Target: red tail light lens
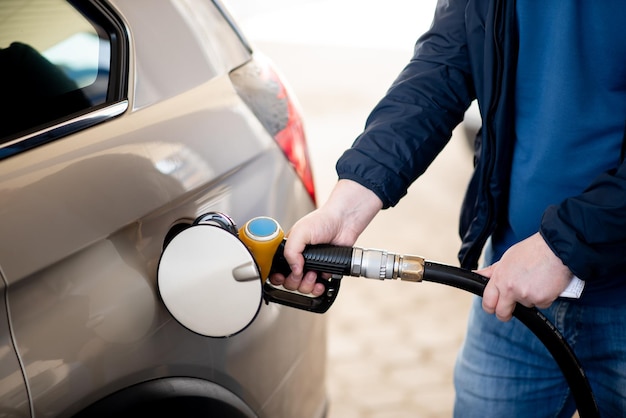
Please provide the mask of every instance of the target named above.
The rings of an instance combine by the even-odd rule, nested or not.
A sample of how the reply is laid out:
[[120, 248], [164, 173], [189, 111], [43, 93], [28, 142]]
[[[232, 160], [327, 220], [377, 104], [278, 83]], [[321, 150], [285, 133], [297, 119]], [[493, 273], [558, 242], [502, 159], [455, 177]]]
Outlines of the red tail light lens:
[[315, 193], [314, 184], [306, 139], [301, 116], [281, 84], [285, 99], [288, 105], [288, 120], [286, 126], [275, 135], [275, 139], [295, 169], [312, 199], [315, 203]]
[[274, 138], [295, 170], [314, 203], [316, 202], [314, 183], [303, 124], [297, 105], [291, 97], [285, 83], [274, 69], [268, 60], [256, 57], [255, 59], [231, 73], [231, 79], [237, 91], [263, 125]]

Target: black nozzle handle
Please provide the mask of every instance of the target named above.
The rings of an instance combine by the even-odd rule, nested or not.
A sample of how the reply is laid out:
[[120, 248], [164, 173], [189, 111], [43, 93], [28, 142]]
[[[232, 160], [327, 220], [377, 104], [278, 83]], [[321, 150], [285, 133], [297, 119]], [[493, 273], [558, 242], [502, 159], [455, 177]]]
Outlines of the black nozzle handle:
[[[325, 291], [321, 296], [313, 297], [279, 289], [268, 283], [264, 284], [264, 297], [267, 302], [273, 302], [300, 309], [318, 313], [325, 313], [335, 300], [337, 296], [341, 279], [336, 276], [350, 275], [353, 247], [342, 247], [331, 245], [312, 245], [306, 247], [303, 254], [305, 260], [304, 271], [315, 271], [319, 273], [327, 273], [333, 275], [329, 280], [318, 275], [317, 282], [325, 285]], [[285, 241], [283, 240], [277, 249], [273, 259], [270, 274], [277, 273], [288, 276], [291, 270], [283, 254]]]
[[[353, 248], [326, 244], [308, 245], [302, 253], [305, 261], [304, 266], [304, 271], [315, 271], [339, 276], [350, 275], [351, 271]], [[283, 254], [285, 242], [284, 239], [277, 249], [272, 264], [271, 271], [280, 273], [286, 276], [292, 271]]]
[[351, 270], [353, 249], [352, 247], [346, 247], [330, 245], [311, 245], [304, 248], [303, 255], [305, 261], [304, 268], [307, 271], [311, 270], [336, 275], [350, 275]]

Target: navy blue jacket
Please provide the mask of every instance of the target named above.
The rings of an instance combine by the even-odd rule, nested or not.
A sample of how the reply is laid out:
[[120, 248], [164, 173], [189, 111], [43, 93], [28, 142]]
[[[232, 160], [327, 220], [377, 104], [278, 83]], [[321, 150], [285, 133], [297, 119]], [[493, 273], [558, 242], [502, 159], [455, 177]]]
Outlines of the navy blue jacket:
[[[439, 0], [431, 29], [417, 41], [413, 57], [369, 116], [364, 131], [337, 162], [338, 178], [354, 180], [375, 192], [386, 208], [394, 205], [405, 195], [410, 184], [423, 173], [449, 140], [453, 130], [461, 121], [472, 100], [477, 99], [483, 123], [476, 145], [475, 168], [464, 201], [460, 219], [460, 235], [463, 242], [458, 256], [462, 267], [475, 269], [484, 244], [495, 228], [499, 219], [505, 215], [514, 135], [513, 97], [517, 54], [517, 34], [514, 1], [494, 0]], [[540, 232], [551, 248], [575, 275], [585, 280], [626, 276], [626, 166], [622, 158], [620, 166], [592, 180], [584, 192], [546, 210], [543, 217]]]

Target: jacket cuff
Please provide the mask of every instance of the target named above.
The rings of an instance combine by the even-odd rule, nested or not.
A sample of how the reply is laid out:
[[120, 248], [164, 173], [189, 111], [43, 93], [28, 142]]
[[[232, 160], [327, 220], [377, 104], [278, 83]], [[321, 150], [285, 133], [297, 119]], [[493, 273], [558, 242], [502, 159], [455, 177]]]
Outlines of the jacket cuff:
[[604, 248], [587, 243], [582, 235], [567, 221], [567, 217], [560, 206], [554, 205], [547, 208], [543, 215], [540, 229], [540, 233], [550, 248], [572, 272], [576, 276], [585, 281], [591, 281], [612, 276], [616, 274], [623, 274], [615, 264], [614, 260], [615, 254], [615, 249]]
[[382, 210], [396, 205], [403, 196], [406, 195], [408, 186], [397, 173], [393, 172], [383, 165], [356, 149], [350, 148], [341, 156], [336, 165], [336, 169], [339, 179], [346, 179], [354, 181], [372, 191], [382, 201], [383, 205]]

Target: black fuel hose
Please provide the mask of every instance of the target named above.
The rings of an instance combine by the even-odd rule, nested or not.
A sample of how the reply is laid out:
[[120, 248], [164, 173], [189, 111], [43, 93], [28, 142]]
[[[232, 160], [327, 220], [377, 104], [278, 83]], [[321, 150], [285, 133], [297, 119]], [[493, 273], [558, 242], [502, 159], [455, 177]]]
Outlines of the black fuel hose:
[[[526, 307], [518, 303], [514, 310], [513, 315], [538, 337], [554, 358], [568, 383], [578, 409], [579, 416], [583, 418], [600, 417], [598, 406], [585, 373], [576, 356], [559, 331], [538, 309]], [[424, 265], [423, 280], [447, 285], [461, 289], [482, 297], [488, 279], [470, 271], [455, 267], [426, 261]]]
[[[303, 252], [305, 270], [309, 270], [349, 276], [382, 279], [400, 278], [402, 280], [418, 281], [423, 280], [455, 287], [482, 297], [488, 279], [474, 272], [457, 267], [435, 263], [419, 257], [403, 255], [401, 259], [396, 255], [379, 250], [371, 250], [322, 244], [307, 246]], [[512, 315], [522, 322], [546, 347], [562, 371], [571, 391], [581, 418], [594, 418], [600, 416], [598, 407], [586, 375], [575, 354], [558, 329], [538, 309], [526, 307], [518, 303]], [[335, 299], [340, 281], [336, 280], [332, 284], [331, 291], [322, 297], [316, 298], [316, 305], [307, 305], [281, 296], [289, 292], [281, 292], [276, 296], [272, 293], [266, 292], [266, 299], [291, 306], [316, 312], [325, 312]], [[275, 252], [272, 266], [272, 270], [287, 276], [291, 270], [283, 255], [284, 241]], [[400, 271], [399, 264], [404, 268], [409, 265], [409, 271]]]

